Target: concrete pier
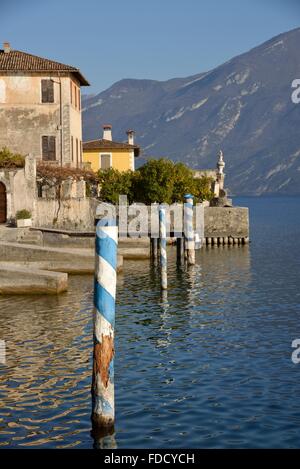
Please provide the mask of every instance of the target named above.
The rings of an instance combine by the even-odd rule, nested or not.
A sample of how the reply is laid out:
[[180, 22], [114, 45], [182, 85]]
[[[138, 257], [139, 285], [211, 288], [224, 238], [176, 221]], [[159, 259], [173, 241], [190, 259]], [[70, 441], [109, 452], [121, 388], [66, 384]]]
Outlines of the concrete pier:
[[57, 294], [66, 291], [68, 287], [68, 276], [66, 273], [52, 272], [31, 268], [18, 266], [14, 264], [0, 262], [0, 294]]
[[[4, 261], [30, 267], [39, 268], [52, 271], [63, 272], [74, 274], [89, 274], [94, 273], [95, 267], [95, 262], [94, 251], [87, 250], [41, 247], [41, 246], [4, 242], [0, 242], [0, 259]], [[122, 269], [123, 263], [123, 259], [122, 255], [118, 255], [118, 265], [117, 270], [119, 273]]]

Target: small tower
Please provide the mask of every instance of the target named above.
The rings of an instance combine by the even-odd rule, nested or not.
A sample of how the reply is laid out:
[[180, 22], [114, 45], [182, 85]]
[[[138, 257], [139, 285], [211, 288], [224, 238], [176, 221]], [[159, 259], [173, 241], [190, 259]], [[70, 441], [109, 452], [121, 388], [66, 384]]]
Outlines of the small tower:
[[225, 163], [223, 157], [223, 153], [220, 149], [218, 157], [219, 156], [217, 164], [217, 182], [218, 180], [220, 190], [223, 190], [224, 188], [224, 183], [225, 175], [224, 171]]
[[225, 176], [224, 170], [225, 164], [222, 150], [220, 150], [218, 155], [218, 159], [216, 167], [216, 179], [213, 186], [214, 198], [210, 202], [210, 206], [221, 207], [232, 207], [232, 200], [227, 198], [227, 192], [224, 188], [224, 184]]

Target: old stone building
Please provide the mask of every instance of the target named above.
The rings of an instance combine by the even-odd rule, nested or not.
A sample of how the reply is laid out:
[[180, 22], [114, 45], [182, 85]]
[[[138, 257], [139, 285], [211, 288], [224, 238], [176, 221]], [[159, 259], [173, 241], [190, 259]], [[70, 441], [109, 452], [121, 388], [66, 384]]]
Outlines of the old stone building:
[[4, 47], [0, 52], [0, 149], [5, 146], [12, 151], [25, 155], [29, 153], [38, 159], [62, 165], [81, 167], [82, 156], [81, 86], [89, 86], [88, 82], [77, 68], [57, 62], [12, 49], [8, 43], [4, 43]]

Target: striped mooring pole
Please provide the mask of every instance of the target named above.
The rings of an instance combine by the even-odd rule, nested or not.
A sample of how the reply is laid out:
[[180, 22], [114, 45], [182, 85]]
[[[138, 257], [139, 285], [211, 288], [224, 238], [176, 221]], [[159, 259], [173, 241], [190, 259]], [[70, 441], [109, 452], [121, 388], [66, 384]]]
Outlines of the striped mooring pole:
[[161, 280], [161, 286], [162, 290], [166, 290], [167, 288], [167, 263], [166, 240], [166, 211], [164, 208], [160, 208], [159, 211], [159, 224], [160, 246], [160, 258]]
[[116, 218], [110, 219], [103, 219], [98, 222], [96, 229], [95, 259], [94, 306], [94, 342], [93, 359], [92, 396], [92, 413], [91, 418], [94, 427], [108, 429], [114, 426], [114, 420], [115, 416], [114, 407], [114, 337], [116, 282], [117, 256], [118, 230], [116, 223]]
[[193, 222], [193, 195], [187, 194], [183, 197], [185, 198], [184, 209], [184, 225], [185, 245], [187, 264], [191, 265], [195, 264], [195, 240]]

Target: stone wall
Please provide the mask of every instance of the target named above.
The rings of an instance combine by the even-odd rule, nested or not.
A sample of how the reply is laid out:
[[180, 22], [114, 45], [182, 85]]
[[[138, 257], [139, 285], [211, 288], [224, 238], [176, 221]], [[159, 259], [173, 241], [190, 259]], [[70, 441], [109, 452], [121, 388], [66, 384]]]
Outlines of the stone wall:
[[248, 208], [240, 207], [206, 207], [204, 210], [204, 227], [205, 237], [226, 237], [230, 236], [238, 238], [249, 237], [249, 213]]
[[35, 206], [37, 193], [36, 188], [36, 167], [35, 158], [30, 155], [26, 157], [25, 167], [18, 169], [4, 169], [0, 168], [0, 181], [6, 186], [7, 206], [7, 219], [15, 218], [17, 211], [24, 209], [28, 210], [33, 214], [35, 210]]
[[33, 221], [33, 225], [36, 227], [44, 227], [70, 230], [89, 231], [94, 229], [94, 221], [96, 209], [99, 202], [98, 200], [89, 198], [81, 199], [74, 199], [62, 200], [38, 198], [36, 202], [36, 208]]

